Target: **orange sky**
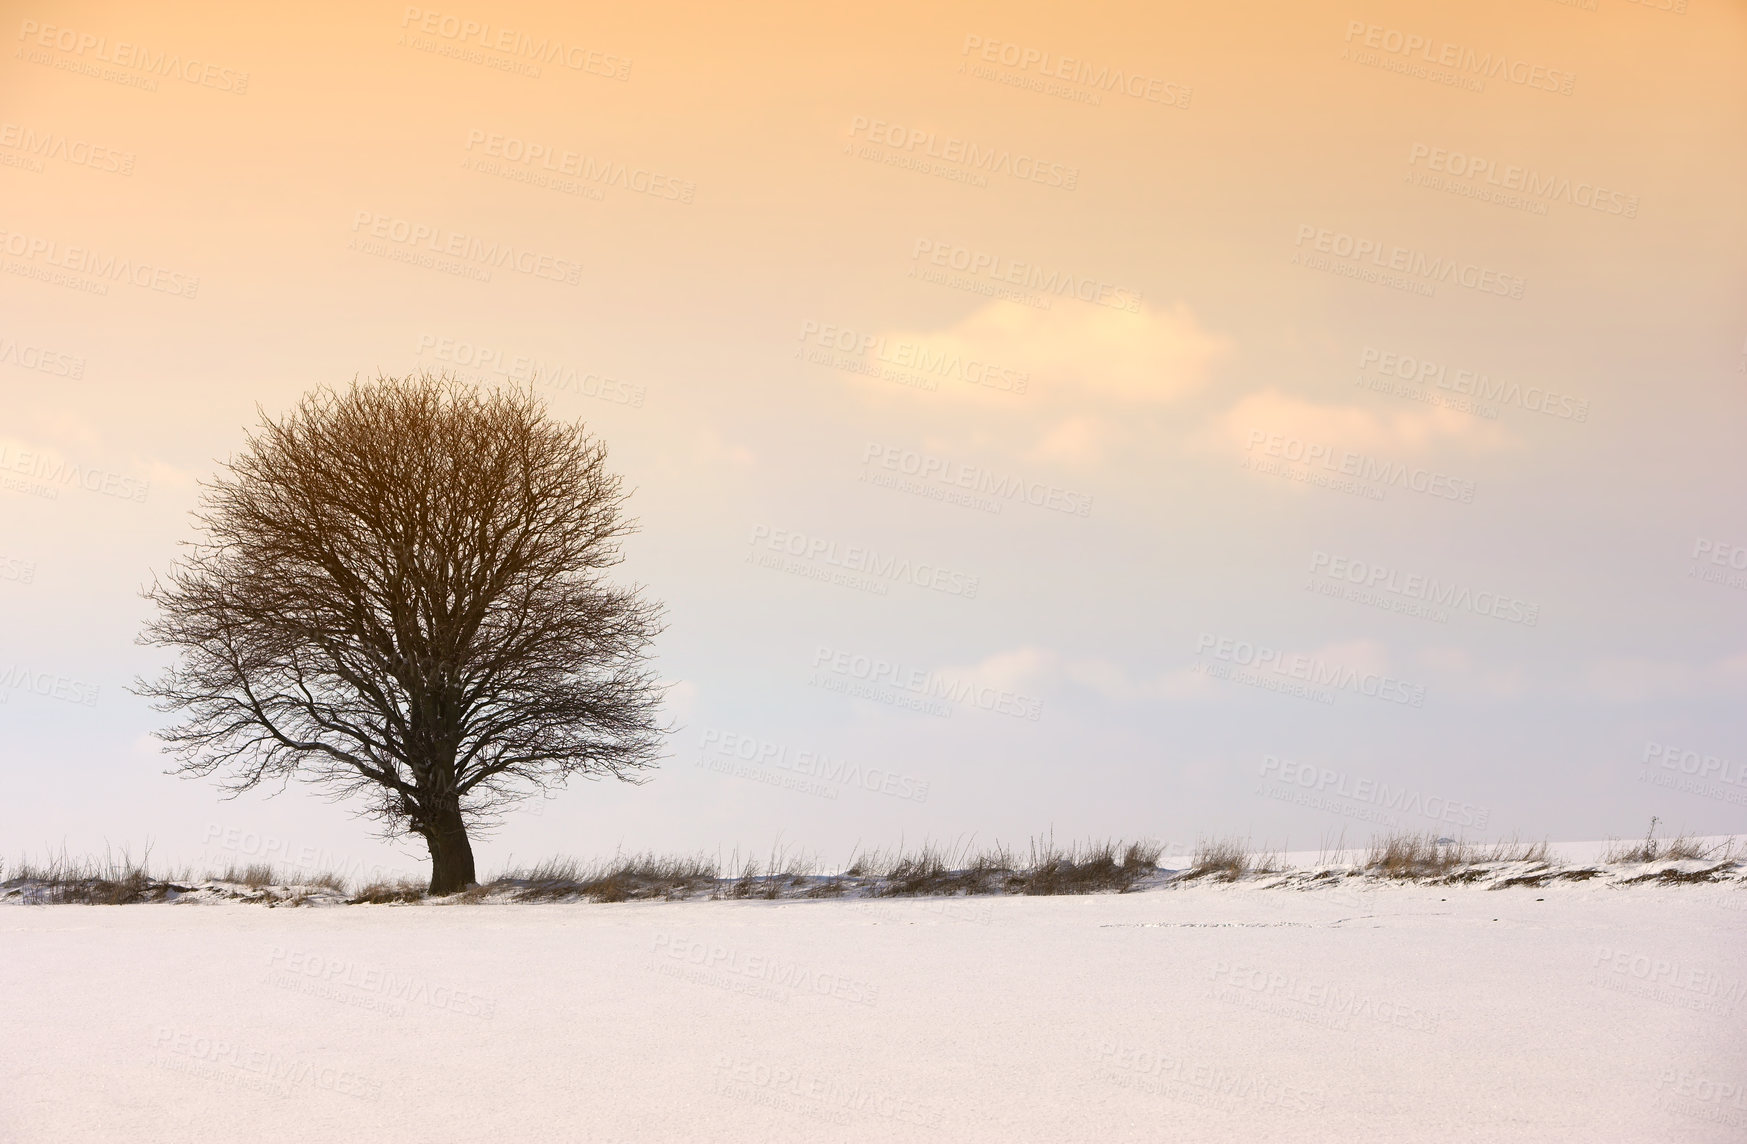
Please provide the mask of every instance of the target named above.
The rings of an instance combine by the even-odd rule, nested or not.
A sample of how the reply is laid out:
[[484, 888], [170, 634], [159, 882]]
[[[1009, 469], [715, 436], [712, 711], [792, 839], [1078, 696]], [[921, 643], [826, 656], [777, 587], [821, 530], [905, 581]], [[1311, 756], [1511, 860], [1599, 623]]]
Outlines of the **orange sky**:
[[[0, 845], [140, 833], [142, 805], [178, 839], [241, 821], [369, 854], [354, 825], [308, 796], [216, 807], [211, 790], [162, 778], [148, 733], [160, 719], [123, 690], [152, 660], [130, 644], [143, 613], [136, 589], [174, 556], [201, 478], [241, 443], [243, 426], [316, 385], [425, 367], [545, 384], [553, 409], [604, 434], [645, 524], [627, 570], [673, 607], [661, 668], [674, 681], [675, 760], [648, 789], [576, 791], [503, 834], [509, 848], [587, 848], [608, 832], [654, 846], [958, 832], [1314, 832], [1342, 819], [1256, 796], [1259, 760], [1284, 755], [1446, 793], [1527, 832], [1627, 833], [1653, 810], [1703, 829], [1739, 828], [1739, 803], [1691, 791], [1645, 793], [1644, 744], [1678, 740], [1720, 757], [1747, 758], [1736, 698], [1747, 671], [1736, 549], [1747, 545], [1740, 446], [1746, 361], [1747, 9], [1728, 3], [1368, 3], [820, 8], [188, 4], [173, 14], [109, 3], [14, 5], [0, 78], [0, 627], [10, 670], [96, 688], [92, 705], [14, 687], [0, 714], [18, 796], [0, 815]], [[924, 802], [850, 789], [816, 797], [696, 765], [712, 728], [897, 769], [930, 789]], [[1423, 686], [1423, 708], [1349, 696], [1322, 705], [1207, 675], [1203, 636], [1264, 645]], [[842, 649], [1039, 701], [1036, 722], [964, 707], [941, 719], [830, 689], [818, 673]], [[1438, 621], [1319, 592], [1306, 578], [1337, 558], [1537, 603], [1535, 626], [1468, 611]], [[884, 552], [978, 581], [974, 597], [908, 582], [833, 583], [824, 547]], [[952, 491], [1027, 490], [990, 512]]]

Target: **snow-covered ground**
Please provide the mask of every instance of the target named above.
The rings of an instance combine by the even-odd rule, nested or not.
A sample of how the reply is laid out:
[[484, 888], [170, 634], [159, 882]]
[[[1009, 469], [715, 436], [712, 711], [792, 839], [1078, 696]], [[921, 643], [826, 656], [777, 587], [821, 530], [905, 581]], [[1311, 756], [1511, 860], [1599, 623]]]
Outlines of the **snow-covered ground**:
[[1440, 1141], [1702, 1142], [1747, 1140], [1747, 889], [1740, 884], [1611, 886], [1591, 881], [1511, 888], [1355, 885], [1315, 891], [1212, 885], [1090, 897], [277, 908], [237, 904], [0, 907], [0, 1140], [9, 1141], [758, 1141]]

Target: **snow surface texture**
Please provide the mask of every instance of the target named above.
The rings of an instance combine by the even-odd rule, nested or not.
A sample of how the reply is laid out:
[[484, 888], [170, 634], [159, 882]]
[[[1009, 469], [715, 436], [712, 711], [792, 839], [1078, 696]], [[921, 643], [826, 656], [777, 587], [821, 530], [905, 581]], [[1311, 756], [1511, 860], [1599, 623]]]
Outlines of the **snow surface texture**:
[[1705, 1142], [1747, 1139], [1747, 890], [1740, 883], [1615, 885], [1595, 878], [1505, 889], [1361, 883], [1293, 890], [1247, 882], [1096, 896], [267, 909], [242, 903], [1, 908], [0, 1140], [7, 1141], [838, 1141], [1440, 1141]]

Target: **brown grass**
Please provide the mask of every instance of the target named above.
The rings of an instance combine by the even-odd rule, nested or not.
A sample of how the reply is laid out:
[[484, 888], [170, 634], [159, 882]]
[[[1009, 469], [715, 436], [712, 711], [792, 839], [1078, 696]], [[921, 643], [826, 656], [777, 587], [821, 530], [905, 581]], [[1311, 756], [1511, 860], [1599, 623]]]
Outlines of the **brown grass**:
[[682, 897], [701, 888], [712, 888], [720, 875], [717, 863], [704, 857], [680, 858], [645, 855], [619, 855], [602, 863], [585, 863], [573, 858], [553, 858], [529, 868], [507, 870], [489, 882], [459, 894], [456, 900], [471, 903], [502, 895], [519, 902], [582, 900], [609, 902]]
[[873, 851], [857, 853], [838, 878], [880, 897], [952, 896], [993, 894], [1054, 895], [1129, 891], [1141, 879], [1154, 872], [1164, 847], [1154, 842], [1124, 843], [1105, 841], [1059, 847], [1050, 834], [1030, 840], [1028, 861], [1017, 863], [1009, 849], [999, 844], [978, 851], [969, 842], [954, 850], [927, 841], [915, 853], [899, 849], [889, 854]]
[[[511, 869], [448, 900], [465, 903], [505, 900], [519, 902], [833, 898], [853, 893], [873, 897], [996, 895], [1065, 895], [1132, 891], [1156, 871], [1164, 849], [1158, 843], [1102, 841], [1059, 847], [1051, 834], [1032, 839], [1023, 861], [999, 844], [985, 848], [924, 842], [918, 849], [856, 850], [840, 874], [821, 875], [813, 859], [774, 846], [765, 860], [736, 853], [727, 865], [705, 856], [620, 855], [601, 863], [558, 857], [527, 868]], [[149, 871], [149, 848], [137, 863], [126, 849], [98, 860], [71, 860], [65, 853], [0, 869], [0, 888], [39, 903], [125, 904], [164, 901], [208, 883], [249, 888], [244, 899], [272, 905], [296, 905], [322, 900], [326, 890], [352, 904], [416, 903], [427, 898], [424, 884], [410, 880], [370, 882], [349, 893], [344, 879], [332, 873], [302, 874], [252, 862], [201, 878]], [[1546, 841], [1527, 843], [1514, 839], [1487, 844], [1442, 839], [1431, 833], [1392, 833], [1374, 837], [1360, 862], [1342, 867], [1347, 873], [1410, 881], [1533, 886], [1604, 876], [1600, 868], [1562, 869], [1555, 864]], [[1670, 840], [1656, 839], [1654, 819], [1643, 841], [1610, 846], [1607, 863], [1640, 863], [1694, 859], [1720, 863], [1702, 871], [1649, 873], [1627, 881], [1671, 884], [1725, 879], [1736, 867], [1733, 844], [1708, 844], [1683, 833]], [[1280, 855], [1229, 837], [1200, 839], [1180, 880], [1234, 881], [1284, 870]], [[1344, 835], [1331, 848], [1325, 838], [1319, 868], [1344, 856]]]
[[394, 882], [374, 881], [363, 886], [348, 900], [348, 904], [389, 904], [414, 903], [424, 899], [427, 891], [427, 884], [407, 879], [402, 879]]
[[267, 863], [252, 863], [242, 867], [231, 865], [221, 872], [207, 875], [205, 881], [244, 885], [252, 889], [267, 887], [319, 887], [343, 895], [348, 894], [348, 884], [344, 878], [332, 872], [308, 873], [282, 870]]
[[1638, 884], [1652, 881], [1663, 885], [1700, 884], [1722, 880], [1733, 870], [1734, 862], [1724, 861], [1710, 867], [1684, 872], [1674, 868], [1665, 868], [1653, 873], [1646, 873], [1625, 880], [1625, 885]]
[[2, 885], [8, 887], [29, 885], [32, 902], [52, 904], [124, 905], [139, 902], [163, 900], [171, 888], [149, 873], [150, 843], [138, 863], [134, 862], [128, 848], [122, 847], [118, 856], [106, 846], [104, 859], [71, 859], [64, 850], [58, 855], [51, 854], [43, 864], [23, 859]]
[[1524, 843], [1513, 837], [1509, 842], [1501, 841], [1484, 850], [1476, 849], [1472, 852], [1477, 856], [1476, 860], [1492, 863], [1522, 863], [1547, 864], [1553, 859], [1546, 839], [1533, 843]]
[[14, 864], [0, 888], [20, 891], [31, 903], [56, 904], [122, 905], [169, 900], [172, 895], [192, 892], [208, 884], [242, 886], [253, 892], [269, 887], [293, 888], [290, 898], [307, 902], [311, 889], [324, 889], [342, 895], [347, 892], [346, 880], [332, 873], [289, 874], [262, 862], [239, 867], [233, 864], [222, 871], [195, 876], [190, 870], [153, 872], [149, 867], [150, 844], [136, 863], [127, 847], [114, 854], [107, 846], [102, 859], [72, 859], [64, 852], [49, 855], [43, 862], [26, 859]]
[[1247, 843], [1234, 838], [1212, 839], [1203, 838], [1198, 840], [1189, 868], [1181, 875], [1185, 879], [1211, 878], [1216, 881], [1235, 882], [1250, 871], [1251, 860]]
[[[1496, 866], [1511, 864], [1545, 865], [1552, 859], [1546, 841], [1525, 843], [1515, 838], [1486, 845], [1467, 842], [1442, 840], [1433, 833], [1416, 834], [1403, 832], [1387, 834], [1373, 839], [1362, 865], [1364, 870], [1390, 879], [1470, 882], [1482, 879]], [[1516, 880], [1522, 881], [1529, 876], [1521, 875]]]
[[1655, 861], [1730, 859], [1733, 855], [1733, 843], [1707, 844], [1683, 831], [1671, 840], [1659, 841], [1655, 838], [1655, 830], [1661, 819], [1653, 816], [1645, 838], [1635, 843], [1611, 842], [1604, 861], [1611, 863], [1646, 863]]
[[1033, 840], [1030, 866], [1014, 876], [1016, 892], [1028, 895], [1055, 895], [1109, 892], [1128, 893], [1141, 878], [1155, 870], [1162, 847], [1152, 843], [1132, 843], [1125, 847], [1110, 841], [1071, 847], [1065, 851], [1057, 850], [1052, 838]]
[[1390, 833], [1374, 840], [1363, 864], [1364, 869], [1388, 878], [1412, 880], [1447, 877], [1472, 864], [1469, 848], [1461, 843], [1440, 843], [1434, 834]]
[[935, 843], [924, 842], [918, 851], [911, 853], [899, 848], [890, 853], [872, 851], [859, 854], [846, 867], [843, 876], [865, 886], [876, 896], [930, 896], [993, 893], [1003, 892], [1005, 877], [1016, 870], [1010, 853], [999, 845], [983, 851], [972, 851], [968, 843], [956, 852]]

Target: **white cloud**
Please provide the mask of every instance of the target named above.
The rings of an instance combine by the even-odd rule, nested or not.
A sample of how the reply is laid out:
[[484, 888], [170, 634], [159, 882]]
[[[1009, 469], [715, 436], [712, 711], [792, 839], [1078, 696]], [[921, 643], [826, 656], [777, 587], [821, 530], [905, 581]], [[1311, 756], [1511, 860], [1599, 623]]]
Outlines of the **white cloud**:
[[1452, 410], [1437, 408], [1379, 411], [1356, 405], [1322, 404], [1269, 388], [1243, 397], [1215, 421], [1210, 445], [1243, 454], [1255, 451], [1256, 434], [1330, 448], [1399, 457], [1421, 456], [1442, 445], [1456, 445], [1471, 451], [1496, 451], [1515, 447], [1518, 442], [1499, 425]]
[[973, 664], [944, 666], [939, 669], [941, 676], [957, 680], [966, 680], [982, 686], [1014, 691], [1035, 683], [1052, 666], [1054, 656], [1042, 649], [1027, 645], [1009, 651], [993, 654]]
[[1023, 392], [1007, 384], [977, 384], [943, 375], [938, 393], [943, 395], [1012, 403], [1083, 404], [1090, 397], [1112, 399], [1125, 405], [1169, 403], [1207, 383], [1213, 363], [1228, 350], [1228, 340], [1205, 331], [1186, 306], [1133, 312], [1067, 303], [1045, 311], [997, 300], [989, 303], [943, 330], [889, 330], [884, 333], [888, 355], [906, 346], [926, 349], [929, 359], [958, 360], [970, 375], [990, 366], [1024, 376]]

